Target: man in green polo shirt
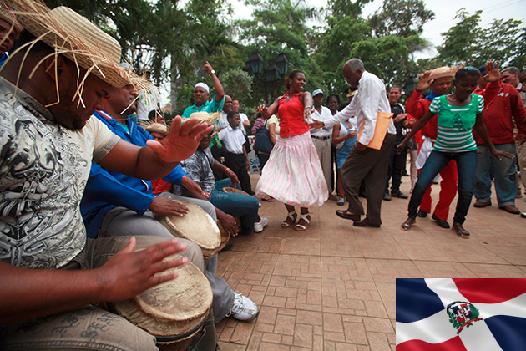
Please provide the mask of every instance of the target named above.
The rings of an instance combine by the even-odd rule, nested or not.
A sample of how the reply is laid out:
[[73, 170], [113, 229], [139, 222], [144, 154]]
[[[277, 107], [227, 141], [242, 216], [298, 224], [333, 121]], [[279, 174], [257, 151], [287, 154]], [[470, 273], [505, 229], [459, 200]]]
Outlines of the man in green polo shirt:
[[189, 118], [192, 113], [197, 112], [206, 112], [211, 113], [221, 111], [224, 104], [224, 91], [220, 81], [216, 75], [215, 71], [209, 63], [205, 62], [203, 68], [206, 73], [208, 73], [213, 81], [215, 93], [215, 98], [210, 101], [210, 90], [207, 84], [203, 83], [196, 83], [194, 90], [194, 104], [187, 107], [182, 114], [182, 118]]

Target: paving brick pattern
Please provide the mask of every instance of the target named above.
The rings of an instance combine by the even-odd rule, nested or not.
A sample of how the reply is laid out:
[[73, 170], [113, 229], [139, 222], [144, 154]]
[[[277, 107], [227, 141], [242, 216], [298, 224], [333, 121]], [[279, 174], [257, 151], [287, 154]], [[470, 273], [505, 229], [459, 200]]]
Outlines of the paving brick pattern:
[[[495, 208], [471, 209], [465, 226], [472, 232], [472, 237], [466, 240], [457, 237], [452, 231], [439, 228], [429, 219], [419, 219], [411, 232], [404, 232], [399, 228], [406, 212], [407, 200], [394, 199], [383, 203], [383, 225], [381, 229], [351, 227], [351, 223], [335, 216], [336, 204], [330, 201], [322, 208], [312, 210], [313, 223], [305, 233], [279, 227], [286, 214], [284, 207], [278, 202], [263, 202], [261, 213], [269, 217], [270, 223], [264, 232], [234, 239], [234, 249], [220, 254], [218, 272], [237, 290], [253, 299], [260, 307], [261, 311], [257, 320], [250, 323], [240, 323], [228, 318], [218, 324], [216, 328], [223, 351], [277, 351], [323, 350], [332, 351], [395, 351], [395, 277], [526, 277], [526, 220], [506, 213]], [[517, 199], [517, 207], [526, 210], [526, 202]], [[453, 217], [454, 203], [449, 218]]]

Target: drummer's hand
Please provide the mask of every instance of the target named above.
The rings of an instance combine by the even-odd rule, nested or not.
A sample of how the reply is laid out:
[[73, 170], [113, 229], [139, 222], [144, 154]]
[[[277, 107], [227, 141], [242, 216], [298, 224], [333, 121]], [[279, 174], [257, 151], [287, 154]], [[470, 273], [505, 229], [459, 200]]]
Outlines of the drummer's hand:
[[150, 140], [147, 141], [147, 145], [153, 150], [162, 161], [169, 163], [175, 163], [188, 158], [196, 151], [201, 139], [213, 129], [213, 127], [196, 119], [191, 119], [185, 120], [183, 124], [180, 116], [176, 116], [173, 120], [167, 137], [160, 141]]
[[178, 276], [175, 272], [162, 273], [171, 268], [181, 266], [188, 262], [188, 258], [184, 257], [163, 261], [167, 257], [184, 251], [187, 247], [176, 239], [162, 242], [151, 246], [141, 251], [135, 252], [136, 239], [132, 237], [127, 246], [110, 259], [101, 267], [93, 270], [96, 281], [100, 284], [101, 296], [101, 300], [105, 302], [113, 302], [120, 301], [132, 298], [149, 288], [174, 279]]
[[225, 175], [231, 180], [232, 184], [239, 184], [240, 182], [237, 176], [234, 171], [229, 168], [226, 168], [224, 172]]
[[182, 203], [178, 201], [171, 199], [167, 197], [160, 196], [156, 196], [153, 200], [150, 205], [150, 209], [155, 215], [160, 216], [183, 216], [188, 212], [188, 208]]
[[238, 233], [238, 227], [236, 221], [234, 217], [225, 213], [218, 215], [218, 219], [223, 228], [227, 234], [233, 237], [237, 235]]

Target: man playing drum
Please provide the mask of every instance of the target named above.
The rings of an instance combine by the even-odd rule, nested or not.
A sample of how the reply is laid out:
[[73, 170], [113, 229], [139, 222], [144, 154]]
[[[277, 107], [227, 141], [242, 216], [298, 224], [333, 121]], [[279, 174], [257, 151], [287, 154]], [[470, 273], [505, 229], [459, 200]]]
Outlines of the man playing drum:
[[[175, 120], [166, 142], [149, 144], [141, 149], [120, 140], [96, 119], [90, 117], [96, 104], [105, 97], [107, 87], [124, 87], [129, 81], [124, 71], [119, 68], [120, 47], [116, 41], [81, 16], [66, 8], [51, 10], [30, 0], [9, 0], [25, 30], [15, 45], [15, 50], [0, 74], [0, 209], [2, 213], [0, 225], [0, 350], [26, 349], [74, 348], [78, 350], [106, 350], [110, 348], [133, 350], [157, 350], [154, 337], [121, 317], [94, 306], [101, 303], [121, 301], [132, 298], [149, 288], [176, 278], [173, 273], [157, 274], [191, 261], [202, 270], [204, 265], [201, 251], [194, 244], [180, 240], [163, 241], [156, 238], [87, 240], [79, 209], [79, 204], [93, 159], [108, 168], [146, 179], [152, 179], [164, 176], [180, 161], [194, 152], [203, 134], [209, 132], [209, 127], [198, 122]], [[215, 349], [215, 334], [203, 339], [201, 349]], [[180, 252], [187, 257], [167, 262], [162, 259]], [[146, 247], [144, 251], [134, 252], [140, 247]]]

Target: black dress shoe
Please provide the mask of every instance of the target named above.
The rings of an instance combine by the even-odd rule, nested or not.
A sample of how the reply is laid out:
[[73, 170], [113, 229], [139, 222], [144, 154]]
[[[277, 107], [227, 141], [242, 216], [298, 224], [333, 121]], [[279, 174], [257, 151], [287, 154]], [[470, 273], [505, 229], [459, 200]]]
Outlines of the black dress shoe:
[[442, 220], [434, 215], [432, 215], [432, 218], [435, 223], [439, 226], [446, 229], [449, 229], [450, 227], [449, 223], [446, 221]]
[[418, 210], [417, 215], [417, 216], [421, 218], [426, 218], [428, 214], [429, 213], [419, 210]]
[[362, 227], [371, 227], [378, 228], [382, 226], [380, 225], [374, 225], [369, 223], [367, 219], [368, 218], [364, 218], [364, 219], [359, 221], [355, 221], [353, 222], [353, 226]]
[[391, 193], [393, 197], [399, 198], [402, 199], [407, 199], [408, 197], [409, 196], [400, 191], [392, 191]]
[[454, 222], [453, 225], [453, 230], [456, 232], [459, 237], [466, 238], [466, 239], [470, 237], [470, 232], [465, 229], [462, 224]]

